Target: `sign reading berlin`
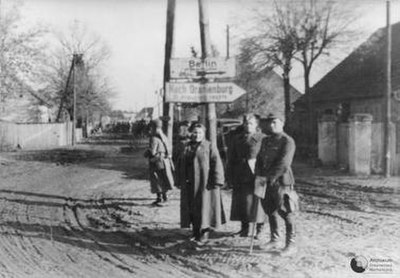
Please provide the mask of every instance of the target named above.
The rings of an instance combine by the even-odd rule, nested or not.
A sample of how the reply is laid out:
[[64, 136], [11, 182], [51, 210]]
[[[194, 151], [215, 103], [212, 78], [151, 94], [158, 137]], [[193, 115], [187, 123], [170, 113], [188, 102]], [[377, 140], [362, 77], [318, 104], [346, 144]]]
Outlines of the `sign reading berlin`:
[[171, 74], [171, 79], [192, 79], [204, 77], [215, 78], [227, 78], [234, 77], [236, 73], [236, 64], [234, 58], [225, 59], [227, 58], [207, 58], [203, 60], [198, 58], [175, 58], [170, 60]]
[[220, 83], [222, 82], [208, 83], [203, 84], [199, 83], [172, 83], [170, 82], [166, 84], [166, 102], [193, 103], [199, 103], [222, 102], [232, 102], [246, 92], [234, 83], [228, 82]]

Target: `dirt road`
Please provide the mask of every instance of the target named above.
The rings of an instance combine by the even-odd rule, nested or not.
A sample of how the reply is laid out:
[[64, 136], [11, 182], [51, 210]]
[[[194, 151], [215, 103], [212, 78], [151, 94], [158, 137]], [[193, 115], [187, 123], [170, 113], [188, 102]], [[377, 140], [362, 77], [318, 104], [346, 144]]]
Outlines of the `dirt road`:
[[[388, 258], [393, 260], [393, 273], [377, 277], [399, 277], [400, 247], [400, 192], [393, 188], [356, 187], [333, 180], [321, 183], [303, 176], [297, 187], [302, 199], [302, 210], [298, 216], [297, 255], [282, 258], [277, 251], [266, 252], [257, 250], [258, 244], [267, 241], [268, 235], [256, 242], [254, 254], [248, 254], [250, 239], [238, 239], [230, 235], [239, 229], [238, 223], [230, 222], [225, 225], [224, 229], [213, 234], [208, 245], [198, 250], [187, 240], [191, 232], [179, 228], [179, 191], [175, 189], [170, 195], [170, 200], [164, 208], [151, 206], [154, 197], [149, 192], [149, 185], [146, 179], [147, 166], [139, 146], [124, 140], [107, 140], [103, 138], [71, 149], [6, 153], [0, 155], [0, 277], [7, 277], [335, 277], [360, 277], [350, 269], [350, 260], [357, 254], [372, 258]], [[224, 203], [227, 215], [229, 215], [230, 191], [224, 191]]]

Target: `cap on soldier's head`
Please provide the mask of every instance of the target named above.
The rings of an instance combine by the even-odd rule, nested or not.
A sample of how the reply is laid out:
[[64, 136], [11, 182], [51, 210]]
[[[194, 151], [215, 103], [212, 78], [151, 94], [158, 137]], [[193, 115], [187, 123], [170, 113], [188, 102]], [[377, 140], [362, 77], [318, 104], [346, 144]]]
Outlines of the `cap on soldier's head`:
[[275, 113], [269, 113], [267, 117], [267, 121], [271, 121], [277, 119], [282, 120], [280, 121], [284, 122], [284, 118], [283, 115]]

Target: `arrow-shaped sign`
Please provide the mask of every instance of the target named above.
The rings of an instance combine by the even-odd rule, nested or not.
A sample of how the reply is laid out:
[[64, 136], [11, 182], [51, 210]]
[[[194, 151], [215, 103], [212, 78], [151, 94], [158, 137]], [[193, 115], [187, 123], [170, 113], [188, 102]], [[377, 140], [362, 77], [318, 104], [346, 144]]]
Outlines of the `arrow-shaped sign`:
[[166, 102], [193, 103], [200, 103], [223, 102], [231, 102], [245, 93], [245, 90], [241, 88], [235, 84], [230, 82], [223, 82], [207, 83], [203, 84], [199, 83], [170, 83], [172, 82], [166, 84]]
[[222, 75], [226, 73], [225, 71], [197, 71], [197, 75], [199, 76], [214, 75]]

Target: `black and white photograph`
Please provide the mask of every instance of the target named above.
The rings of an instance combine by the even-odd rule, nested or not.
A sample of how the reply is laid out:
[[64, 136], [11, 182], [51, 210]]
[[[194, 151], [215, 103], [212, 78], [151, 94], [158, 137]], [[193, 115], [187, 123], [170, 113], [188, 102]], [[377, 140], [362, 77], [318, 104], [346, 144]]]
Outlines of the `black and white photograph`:
[[117, 278], [130, 277], [153, 278], [323, 278], [350, 277], [391, 278], [400, 277], [400, 0], [0, 0], [0, 278]]

